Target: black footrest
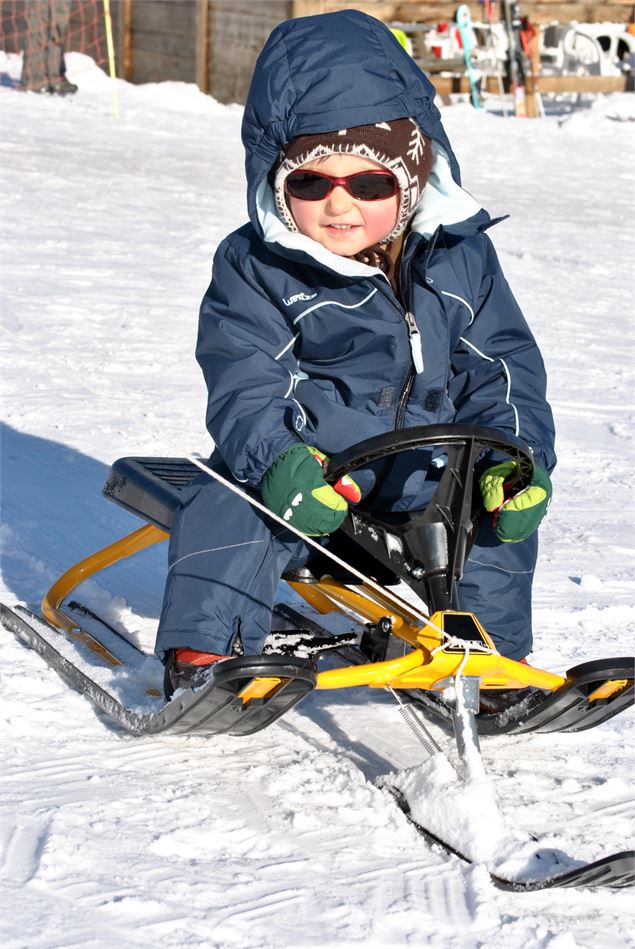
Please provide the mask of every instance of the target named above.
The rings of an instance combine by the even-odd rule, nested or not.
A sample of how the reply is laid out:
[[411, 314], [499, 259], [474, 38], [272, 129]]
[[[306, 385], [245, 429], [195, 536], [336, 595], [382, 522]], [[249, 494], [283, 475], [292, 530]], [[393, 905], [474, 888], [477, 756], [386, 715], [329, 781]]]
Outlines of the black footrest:
[[[309, 659], [291, 659], [279, 656], [246, 656], [223, 661], [214, 665], [204, 685], [198, 690], [187, 690], [176, 695], [166, 707], [165, 712], [176, 711], [170, 729], [175, 732], [195, 732], [205, 734], [230, 734], [236, 736], [250, 735], [268, 726], [292, 707], [315, 687], [317, 676], [315, 664]], [[178, 708], [180, 701], [184, 707]]]

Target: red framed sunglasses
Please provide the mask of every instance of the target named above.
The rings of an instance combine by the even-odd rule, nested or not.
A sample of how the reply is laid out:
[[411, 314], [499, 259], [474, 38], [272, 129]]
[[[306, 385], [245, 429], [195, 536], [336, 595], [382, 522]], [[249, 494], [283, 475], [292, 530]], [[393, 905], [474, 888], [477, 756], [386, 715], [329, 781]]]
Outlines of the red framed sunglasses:
[[342, 177], [337, 177], [311, 170], [304, 171], [300, 169], [290, 173], [286, 178], [285, 187], [288, 194], [297, 199], [308, 201], [324, 200], [336, 186], [342, 186], [355, 200], [370, 201], [384, 200], [395, 195], [398, 190], [398, 182], [392, 173], [382, 170], [368, 170]]

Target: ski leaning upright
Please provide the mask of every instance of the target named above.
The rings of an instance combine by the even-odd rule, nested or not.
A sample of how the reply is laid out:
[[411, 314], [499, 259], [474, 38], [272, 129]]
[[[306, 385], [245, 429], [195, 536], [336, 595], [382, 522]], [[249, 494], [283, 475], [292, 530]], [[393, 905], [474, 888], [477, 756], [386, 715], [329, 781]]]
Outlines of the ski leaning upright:
[[467, 4], [462, 4], [457, 9], [455, 19], [463, 51], [467, 76], [470, 86], [470, 95], [472, 104], [476, 109], [481, 108], [481, 101], [479, 88], [480, 72], [474, 68], [472, 61], [472, 51], [475, 47], [474, 36], [470, 10]]
[[518, 117], [526, 117], [525, 60], [521, 38], [521, 21], [519, 3], [514, 0], [503, 0], [503, 10], [508, 43], [508, 69], [510, 88], [513, 100], [514, 114]]

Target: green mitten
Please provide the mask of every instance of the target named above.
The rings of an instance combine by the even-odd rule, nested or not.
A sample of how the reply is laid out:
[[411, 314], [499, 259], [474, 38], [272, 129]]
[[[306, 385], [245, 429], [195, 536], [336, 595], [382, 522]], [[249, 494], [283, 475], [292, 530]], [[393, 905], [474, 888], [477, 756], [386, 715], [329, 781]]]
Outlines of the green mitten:
[[301, 532], [311, 536], [328, 534], [339, 528], [345, 519], [349, 503], [357, 503], [361, 498], [361, 493], [356, 483], [347, 474], [333, 486], [326, 483], [323, 474], [323, 464], [328, 460], [326, 455], [314, 448], [301, 443], [285, 449], [276, 459], [264, 475], [261, 486], [263, 500], [268, 508]]
[[524, 540], [534, 533], [547, 511], [552, 494], [552, 485], [547, 471], [536, 464], [531, 485], [516, 493], [505, 484], [516, 469], [516, 462], [510, 461], [498, 464], [488, 469], [480, 478], [479, 483], [485, 509], [493, 513], [493, 522], [495, 533], [500, 540], [506, 542], [515, 542]]

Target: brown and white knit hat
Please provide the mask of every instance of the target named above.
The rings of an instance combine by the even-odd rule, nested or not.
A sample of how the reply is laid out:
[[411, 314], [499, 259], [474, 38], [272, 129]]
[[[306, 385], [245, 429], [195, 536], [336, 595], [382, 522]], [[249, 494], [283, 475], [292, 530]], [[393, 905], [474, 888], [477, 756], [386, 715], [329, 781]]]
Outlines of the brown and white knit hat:
[[294, 139], [283, 148], [275, 174], [274, 187], [277, 211], [280, 217], [290, 231], [298, 231], [286, 200], [285, 187], [286, 177], [293, 171], [311, 161], [334, 154], [351, 154], [371, 160], [385, 167], [395, 175], [400, 189], [400, 202], [396, 225], [381, 243], [387, 243], [395, 239], [406, 227], [415, 210], [432, 169], [433, 157], [431, 140], [422, 133], [413, 118], [402, 118], [372, 125], [364, 125], [338, 131], [301, 136]]

